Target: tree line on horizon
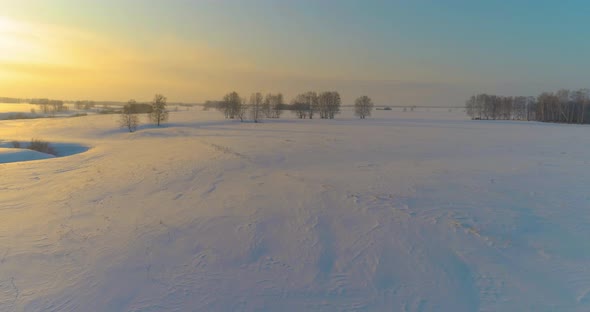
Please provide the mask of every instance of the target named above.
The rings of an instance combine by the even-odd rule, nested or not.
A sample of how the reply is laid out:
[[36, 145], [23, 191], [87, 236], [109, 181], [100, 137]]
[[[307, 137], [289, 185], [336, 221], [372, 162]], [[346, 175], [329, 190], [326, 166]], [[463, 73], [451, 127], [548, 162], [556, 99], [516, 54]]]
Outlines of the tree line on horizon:
[[[285, 104], [283, 93], [269, 93], [263, 96], [260, 92], [252, 93], [249, 98], [244, 98], [234, 91], [225, 95], [221, 101], [205, 103], [204, 109], [215, 108], [224, 114], [226, 119], [238, 119], [244, 122], [248, 117], [256, 123], [265, 118], [279, 119], [284, 110], [291, 110], [300, 119], [312, 119], [317, 114], [322, 119], [334, 119], [336, 115], [340, 113], [341, 101], [340, 93], [333, 91], [327, 91], [318, 93], [311, 91], [297, 95], [289, 104]], [[148, 119], [157, 126], [168, 119], [167, 98], [160, 94], [156, 94], [150, 104], [141, 104], [132, 99], [122, 108], [119, 120], [119, 125], [133, 133], [139, 125], [139, 113], [147, 113]], [[374, 105], [370, 97], [362, 96], [355, 100], [355, 115], [362, 119], [370, 116]]]
[[556, 92], [544, 92], [536, 97], [514, 96], [516, 97], [484, 94], [478, 94], [470, 97], [466, 102], [465, 106], [467, 115], [475, 120], [519, 120], [549, 122], [576, 124], [586, 124], [590, 123], [590, 89], [582, 89], [573, 91], [565, 89], [561, 89]]
[[[288, 110], [292, 111], [299, 119], [312, 119], [318, 114], [320, 119], [334, 119], [336, 115], [340, 113], [341, 103], [341, 95], [336, 91], [326, 91], [318, 93], [314, 91], [310, 91], [300, 94], [293, 98], [290, 104], [285, 104], [283, 93], [269, 93], [265, 95], [259, 92], [252, 93], [249, 98], [244, 98], [234, 91], [225, 95], [221, 101], [215, 102], [206, 102], [205, 109], [213, 107], [222, 112], [227, 119], [239, 119], [242, 121], [249, 117], [253, 122], [259, 122], [264, 118], [280, 118], [283, 111]], [[362, 119], [370, 116], [374, 105], [371, 99], [367, 96], [362, 96], [355, 100], [355, 115]]]

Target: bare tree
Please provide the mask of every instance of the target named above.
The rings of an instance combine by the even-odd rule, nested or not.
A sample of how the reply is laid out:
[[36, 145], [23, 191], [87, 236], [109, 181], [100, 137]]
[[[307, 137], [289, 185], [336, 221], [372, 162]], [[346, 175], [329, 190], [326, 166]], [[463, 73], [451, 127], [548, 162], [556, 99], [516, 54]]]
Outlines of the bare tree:
[[533, 96], [529, 96], [527, 97], [526, 98], [526, 120], [528, 121], [536, 119], [537, 113], [536, 115], [537, 109], [537, 102], [535, 97]]
[[374, 105], [371, 99], [367, 96], [361, 96], [355, 100], [355, 115], [359, 117], [360, 119], [364, 119], [368, 116], [371, 116], [371, 112], [374, 106]]
[[262, 118], [263, 114], [262, 107], [263, 109], [263, 99], [264, 101], [263, 95], [259, 92], [255, 93], [253, 93], [250, 98], [250, 114], [252, 119], [255, 123], [259, 123]]
[[271, 118], [272, 114], [272, 104], [273, 98], [272, 100], [273, 95], [270, 93], [268, 93], [264, 98], [263, 106], [262, 110], [266, 118]]
[[562, 89], [557, 91], [556, 96], [558, 99], [558, 103], [557, 107], [558, 111], [558, 119], [561, 120], [565, 121], [567, 123], [571, 123], [570, 117], [573, 121], [573, 116], [570, 112], [570, 111], [572, 107], [570, 99], [570, 94], [571, 94], [570, 90], [564, 89]]
[[152, 102], [152, 111], [148, 114], [149, 120], [155, 123], [159, 127], [161, 123], [168, 119], [168, 112], [166, 109], [167, 105], [166, 101], [167, 101], [166, 97], [160, 94], [156, 94]]
[[279, 93], [274, 96], [274, 101], [272, 107], [272, 117], [275, 118], [280, 118], [281, 113], [282, 114], [284, 103], [284, 98], [282, 94], [283, 93]]
[[590, 119], [590, 112], [588, 109], [590, 106], [590, 91], [585, 89], [574, 91], [563, 89], [556, 92], [544, 92], [537, 97], [526, 97], [522, 96], [510, 97], [482, 94], [471, 97], [466, 103], [466, 113], [473, 119], [501, 119], [534, 120], [545, 122], [572, 123], [587, 123]]
[[219, 102], [218, 102], [216, 106], [215, 106], [217, 110], [223, 113], [225, 118], [227, 119], [230, 118], [230, 111], [228, 103], [223, 100]]
[[340, 112], [341, 100], [339, 93], [334, 91], [330, 92], [322, 92], [318, 97], [318, 107], [320, 115], [320, 118], [325, 119], [334, 119], [335, 115]]
[[245, 98], [241, 98], [240, 101], [240, 103], [237, 110], [237, 116], [240, 120], [242, 122], [244, 121], [248, 108], [247, 104], [247, 99]]
[[284, 103], [283, 95], [281, 93], [275, 94], [269, 93], [264, 97], [263, 107], [262, 109], [266, 118], [279, 118], [282, 112], [283, 107]]
[[309, 119], [313, 119], [313, 117], [319, 110], [318, 96], [316, 92], [312, 91], [307, 91], [309, 92], [302, 93], [296, 96], [292, 103], [292, 108], [295, 112], [298, 117], [302, 119], [309, 117]]
[[291, 108], [292, 110], [296, 115], [299, 119], [303, 119], [307, 118], [309, 110], [308, 104], [307, 101], [307, 95], [305, 94], [299, 94], [292, 100], [291, 104]]
[[120, 116], [119, 121], [120, 126], [124, 128], [126, 127], [130, 132], [134, 132], [137, 128], [139, 124], [139, 118], [137, 115], [138, 111], [137, 107], [139, 107], [134, 99], [128, 101], [128, 102], [123, 108], [122, 112]]
[[499, 97], [499, 107], [500, 105], [499, 113], [499, 117], [500, 119], [509, 120], [511, 119], [513, 110], [513, 97]]
[[515, 96], [513, 100], [513, 107], [512, 118], [518, 120], [525, 120], [527, 116], [526, 111], [527, 113], [527, 98], [523, 96]]
[[305, 93], [306, 102], [308, 107], [308, 113], [309, 119], [313, 119], [314, 113], [318, 111], [319, 108], [318, 97], [317, 93], [313, 91], [308, 91], [310, 92]]
[[465, 105], [465, 109], [466, 113], [471, 119], [475, 119], [477, 118], [476, 111], [476, 98], [475, 96], [471, 96], [466, 102]]
[[581, 124], [585, 123], [589, 121], [587, 116], [589, 111], [590, 101], [590, 89], [581, 89], [574, 92], [573, 96], [573, 101], [576, 107], [575, 112], [576, 117], [574, 122]]
[[246, 106], [244, 104], [244, 100], [240, 97], [238, 93], [234, 91], [229, 93], [225, 95], [220, 106], [222, 111], [223, 111], [226, 118], [232, 119], [239, 118], [242, 122], [245, 116]]
[[331, 93], [331, 101], [330, 101], [328, 106], [329, 112], [329, 117], [330, 119], [334, 119], [335, 115], [340, 113], [341, 102], [341, 98], [339, 93], [335, 91], [334, 91], [332, 92]]
[[556, 108], [560, 99], [553, 93], [544, 92], [537, 98], [538, 108], [537, 113], [539, 121], [548, 122], [553, 122], [557, 121]]

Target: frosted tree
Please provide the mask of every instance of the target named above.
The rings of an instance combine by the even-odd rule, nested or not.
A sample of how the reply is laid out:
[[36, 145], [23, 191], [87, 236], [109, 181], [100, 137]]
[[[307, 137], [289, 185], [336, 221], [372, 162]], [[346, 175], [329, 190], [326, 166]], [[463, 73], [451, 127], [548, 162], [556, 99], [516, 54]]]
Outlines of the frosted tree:
[[245, 116], [246, 108], [245, 101], [240, 97], [238, 93], [234, 91], [229, 93], [224, 96], [222, 102], [221, 106], [221, 110], [223, 111], [226, 118], [232, 119], [239, 118], [242, 122]]
[[263, 110], [262, 112], [264, 98], [262, 94], [259, 92], [255, 93], [253, 93], [250, 98], [250, 105], [249, 109], [250, 111], [250, 115], [253, 121], [256, 123], [260, 122], [263, 116]]
[[366, 96], [361, 96], [355, 100], [355, 115], [359, 117], [360, 119], [364, 119], [368, 116], [371, 116], [371, 112], [374, 106], [374, 105], [370, 97]]
[[284, 103], [284, 98], [282, 94], [283, 93], [279, 93], [274, 96], [274, 100], [272, 104], [272, 117], [275, 118], [280, 118], [281, 113], [282, 114]]
[[313, 119], [314, 113], [318, 111], [318, 97], [317, 93], [313, 91], [310, 91], [305, 94], [305, 96], [308, 108], [308, 115], [309, 119]]
[[587, 117], [589, 111], [590, 105], [590, 89], [581, 89], [576, 91], [575, 91], [572, 97], [575, 107], [576, 105], [575, 114], [575, 122], [581, 124], [589, 121]]
[[590, 91], [586, 89], [575, 91], [571, 91], [566, 89], [562, 89], [555, 92], [543, 92], [537, 97], [530, 97], [521, 96], [511, 97], [483, 94], [479, 94], [470, 98], [466, 103], [466, 113], [473, 119], [499, 119], [534, 120], [544, 122], [573, 123], [588, 123], [590, 120]]
[[162, 122], [168, 120], [168, 112], [166, 109], [167, 105], [166, 101], [167, 101], [166, 97], [160, 94], [156, 94], [151, 104], [152, 108], [152, 112], [148, 113], [149, 120], [153, 122], [159, 127]]
[[266, 118], [279, 118], [282, 112], [282, 109], [284, 105], [284, 101], [283, 96], [281, 93], [276, 94], [268, 93], [264, 99], [262, 111], [263, 111]]
[[323, 92], [318, 96], [318, 107], [320, 118], [325, 119], [334, 119], [335, 115], [340, 113], [341, 99], [339, 93], [334, 91], [329, 91]]
[[291, 108], [292, 110], [296, 115], [299, 119], [303, 119], [307, 118], [309, 110], [306, 94], [299, 94], [292, 100], [291, 104]]
[[127, 128], [131, 132], [135, 131], [139, 125], [139, 118], [137, 115], [138, 111], [137, 107], [139, 107], [134, 99], [128, 101], [128, 103], [124, 106], [119, 119], [119, 123], [122, 128]]

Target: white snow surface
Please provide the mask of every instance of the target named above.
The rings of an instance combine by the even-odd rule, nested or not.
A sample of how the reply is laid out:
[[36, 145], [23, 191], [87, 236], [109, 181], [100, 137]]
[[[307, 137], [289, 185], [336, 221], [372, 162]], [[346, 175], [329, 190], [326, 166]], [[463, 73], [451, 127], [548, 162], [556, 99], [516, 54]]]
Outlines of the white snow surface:
[[40, 138], [53, 143], [67, 142], [91, 147], [87, 152], [51, 159], [0, 164], [0, 311], [590, 311], [590, 127], [584, 126], [501, 121], [493, 122], [467, 120], [461, 112], [423, 111], [376, 111], [371, 119], [357, 120], [348, 111], [334, 120], [296, 120], [290, 116], [258, 124], [224, 120], [216, 111], [173, 111], [164, 127], [143, 126], [133, 134], [116, 127], [117, 116], [90, 116], [77, 118], [0, 121], [0, 139], [7, 141]]

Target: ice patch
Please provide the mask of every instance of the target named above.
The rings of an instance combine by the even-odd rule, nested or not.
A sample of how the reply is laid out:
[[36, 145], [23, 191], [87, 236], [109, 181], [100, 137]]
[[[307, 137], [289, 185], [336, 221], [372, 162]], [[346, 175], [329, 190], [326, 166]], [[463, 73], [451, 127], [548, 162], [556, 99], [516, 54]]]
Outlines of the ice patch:
[[[23, 148], [14, 148], [12, 142], [6, 141], [0, 141], [0, 163], [7, 163], [28, 161], [48, 159], [52, 158], [69, 156], [85, 152], [90, 148], [81, 144], [71, 143], [49, 143], [57, 155], [47, 154]], [[26, 147], [30, 142], [19, 142], [21, 147]]]

